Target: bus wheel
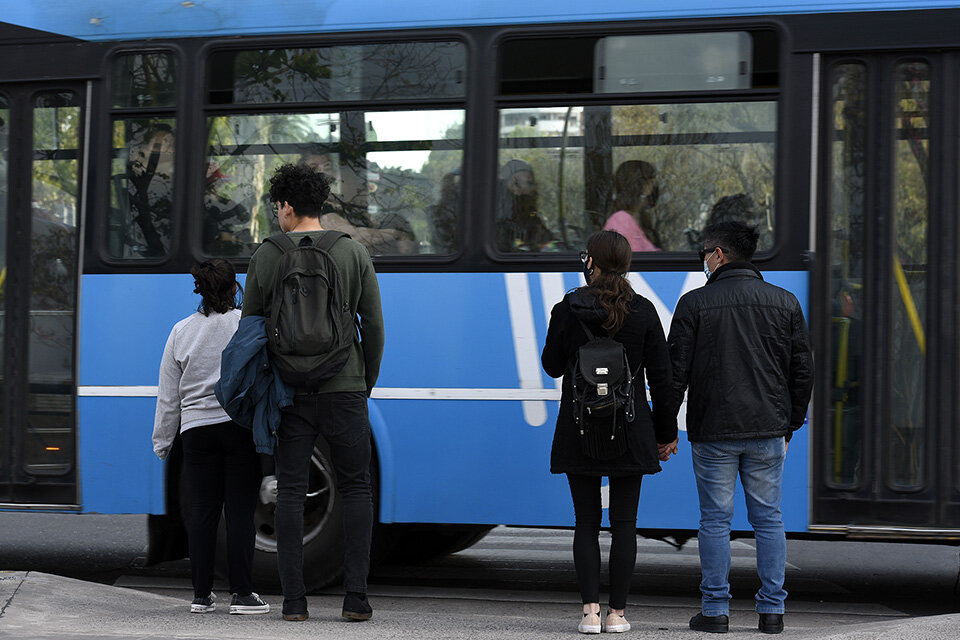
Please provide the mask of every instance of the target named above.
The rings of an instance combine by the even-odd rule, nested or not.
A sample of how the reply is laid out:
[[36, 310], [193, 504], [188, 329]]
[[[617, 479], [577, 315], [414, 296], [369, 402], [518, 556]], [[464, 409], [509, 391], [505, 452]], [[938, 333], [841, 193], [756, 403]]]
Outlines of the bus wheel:
[[[343, 536], [341, 499], [336, 487], [334, 470], [325, 451], [319, 446], [315, 446], [311, 461], [308, 491], [304, 507], [303, 563], [305, 584], [308, 591], [323, 588], [342, 579]], [[275, 587], [279, 584], [276, 532], [274, 526], [275, 502], [265, 504], [258, 499], [254, 520], [256, 535], [253, 569], [253, 583], [257, 589], [261, 585]], [[223, 575], [227, 575], [226, 530], [224, 519], [221, 518], [218, 539], [218, 570]]]

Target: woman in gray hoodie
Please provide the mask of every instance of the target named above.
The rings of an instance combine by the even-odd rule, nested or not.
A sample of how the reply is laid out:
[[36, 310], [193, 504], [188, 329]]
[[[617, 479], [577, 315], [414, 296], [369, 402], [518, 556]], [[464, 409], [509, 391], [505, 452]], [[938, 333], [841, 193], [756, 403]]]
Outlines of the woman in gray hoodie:
[[160, 459], [167, 457], [177, 433], [181, 433], [186, 477], [190, 498], [188, 532], [194, 599], [190, 607], [192, 613], [208, 613], [216, 608], [215, 596], [212, 592], [216, 541], [221, 511], [225, 506], [230, 590], [233, 594], [230, 614], [269, 613], [269, 607], [252, 589], [252, 568], [255, 538], [254, 513], [261, 480], [260, 465], [255, 449], [251, 431], [232, 422], [214, 395], [214, 386], [220, 376], [221, 353], [237, 329], [241, 314], [238, 308], [239, 289], [234, 268], [225, 260], [217, 259], [196, 264], [191, 272], [195, 280], [195, 292], [203, 296], [198, 311], [177, 323], [168, 337], [161, 362], [157, 406], [153, 436], [154, 450]]

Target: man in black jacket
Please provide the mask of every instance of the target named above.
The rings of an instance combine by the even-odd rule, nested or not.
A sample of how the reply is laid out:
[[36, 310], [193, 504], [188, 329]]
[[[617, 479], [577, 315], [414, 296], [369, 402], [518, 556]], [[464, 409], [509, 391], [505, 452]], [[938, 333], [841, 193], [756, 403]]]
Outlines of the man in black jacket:
[[[808, 332], [799, 303], [791, 293], [764, 281], [758, 269], [751, 262], [759, 236], [756, 230], [737, 220], [708, 226], [704, 231], [701, 255], [708, 284], [682, 296], [675, 311], [668, 339], [673, 371], [673, 395], [677, 410], [688, 387], [687, 424], [699, 494], [701, 521], [698, 537], [702, 576], [702, 611], [690, 620], [690, 627], [696, 631], [721, 632], [728, 631], [730, 550], [729, 540], [737, 475], [741, 477], [749, 519], [755, 531], [757, 568], [762, 584], [755, 597], [760, 631], [779, 634], [783, 627], [786, 539], [780, 510], [784, 459], [790, 437], [803, 423], [812, 388], [812, 358]], [[675, 444], [660, 446], [661, 460], [676, 452]]]

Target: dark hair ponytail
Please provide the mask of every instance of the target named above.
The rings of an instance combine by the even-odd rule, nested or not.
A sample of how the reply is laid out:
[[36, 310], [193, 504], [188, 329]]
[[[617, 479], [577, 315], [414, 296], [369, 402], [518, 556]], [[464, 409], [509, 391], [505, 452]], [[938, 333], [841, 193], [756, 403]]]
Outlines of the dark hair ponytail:
[[630, 313], [629, 305], [635, 294], [626, 276], [630, 268], [632, 252], [629, 242], [624, 236], [614, 231], [606, 230], [593, 233], [587, 240], [587, 252], [592, 259], [592, 265], [600, 270], [591, 276], [588, 287], [597, 293], [599, 304], [607, 311], [607, 318], [602, 326], [612, 336], [619, 332]]
[[234, 267], [224, 259], [214, 259], [195, 264], [191, 271], [195, 281], [194, 293], [200, 294], [203, 298], [197, 310], [207, 316], [212, 312], [223, 313], [233, 309], [240, 308], [242, 304], [242, 289], [236, 279], [236, 273]]

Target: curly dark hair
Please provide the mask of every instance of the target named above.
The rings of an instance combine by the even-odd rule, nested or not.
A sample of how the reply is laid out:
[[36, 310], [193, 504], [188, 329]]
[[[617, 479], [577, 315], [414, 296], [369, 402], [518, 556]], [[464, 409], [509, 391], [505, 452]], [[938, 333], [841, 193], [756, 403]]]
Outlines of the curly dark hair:
[[278, 203], [287, 202], [294, 210], [297, 216], [319, 218], [323, 206], [329, 196], [331, 179], [325, 175], [308, 166], [288, 163], [278, 166], [270, 180], [269, 194], [272, 201]]
[[586, 245], [587, 253], [593, 260], [592, 264], [600, 269], [590, 279], [588, 287], [596, 293], [600, 304], [607, 313], [607, 318], [601, 326], [612, 336], [619, 332], [630, 312], [629, 305], [635, 294], [626, 277], [630, 269], [632, 253], [628, 240], [618, 232], [610, 230], [603, 230], [593, 233], [588, 239]]
[[197, 310], [207, 316], [212, 312], [225, 313], [231, 309], [242, 308], [242, 288], [237, 281], [234, 267], [224, 259], [214, 259], [195, 264], [191, 270], [195, 283], [194, 293], [198, 293], [202, 296], [202, 300]]

